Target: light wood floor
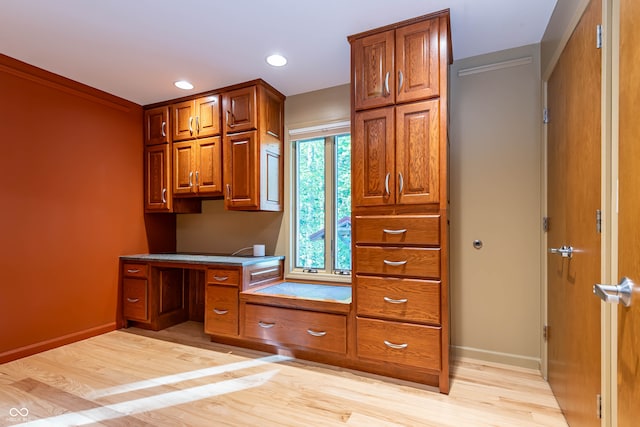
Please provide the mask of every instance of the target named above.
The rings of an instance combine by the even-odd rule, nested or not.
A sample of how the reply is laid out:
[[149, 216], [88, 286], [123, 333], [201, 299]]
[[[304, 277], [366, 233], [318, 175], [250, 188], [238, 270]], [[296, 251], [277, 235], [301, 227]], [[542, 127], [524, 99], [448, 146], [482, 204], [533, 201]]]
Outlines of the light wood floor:
[[0, 425], [185, 426], [446, 426], [458, 427], [477, 426], [567, 426], [548, 385], [538, 372], [469, 360], [453, 363], [451, 393], [447, 396], [425, 386], [278, 356], [210, 343], [202, 331], [202, 324], [188, 322], [158, 333], [133, 329], [116, 331], [12, 362], [0, 365]]

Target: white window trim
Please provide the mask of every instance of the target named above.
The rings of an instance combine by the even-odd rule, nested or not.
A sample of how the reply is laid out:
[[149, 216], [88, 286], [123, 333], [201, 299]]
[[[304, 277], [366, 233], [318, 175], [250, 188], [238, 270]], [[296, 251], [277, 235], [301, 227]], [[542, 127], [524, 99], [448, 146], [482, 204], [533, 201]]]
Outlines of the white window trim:
[[313, 280], [329, 282], [346, 283], [351, 283], [352, 279], [352, 275], [340, 275], [322, 272], [314, 273], [305, 273], [300, 269], [295, 268], [295, 199], [294, 195], [295, 187], [295, 181], [293, 175], [295, 168], [292, 146], [295, 141], [300, 140], [332, 136], [347, 133], [351, 134], [351, 124], [349, 120], [340, 120], [329, 122], [323, 122], [316, 124], [307, 124], [306, 126], [292, 127], [288, 130], [288, 135], [287, 148], [289, 152], [287, 166], [288, 171], [285, 171], [285, 179], [289, 180], [288, 189], [288, 197], [286, 217], [287, 239], [287, 250], [285, 279], [289, 280], [292, 279], [312, 281]]

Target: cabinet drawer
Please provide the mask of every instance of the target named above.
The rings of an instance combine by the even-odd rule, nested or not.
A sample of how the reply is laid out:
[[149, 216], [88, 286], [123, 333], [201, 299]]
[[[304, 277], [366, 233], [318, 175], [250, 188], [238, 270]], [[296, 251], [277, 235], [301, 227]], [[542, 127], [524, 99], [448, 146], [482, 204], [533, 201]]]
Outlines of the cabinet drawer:
[[232, 335], [236, 336], [238, 333], [238, 289], [235, 287], [215, 285], [207, 285], [206, 292], [205, 315], [205, 332], [209, 334], [220, 335]]
[[416, 322], [436, 324], [440, 324], [440, 282], [414, 279], [403, 279], [361, 276], [356, 276], [357, 306], [357, 314], [411, 322]]
[[354, 234], [356, 243], [416, 245], [425, 245], [440, 246], [440, 215], [405, 215], [401, 216], [395, 215], [393, 216], [356, 216], [354, 228], [355, 230]]
[[401, 276], [425, 277], [438, 279], [440, 276], [440, 248], [408, 248], [400, 247], [356, 246], [356, 263], [355, 267], [357, 273], [365, 273]]
[[123, 276], [128, 277], [137, 277], [144, 278], [148, 277], [148, 265], [144, 264], [124, 263], [123, 266]]
[[209, 283], [238, 286], [239, 282], [239, 270], [213, 269], [207, 269], [207, 283]]
[[441, 328], [380, 320], [357, 318], [357, 351], [358, 357], [396, 364], [413, 366], [436, 370], [441, 370]]
[[246, 337], [260, 339], [276, 345], [292, 345], [336, 353], [346, 353], [346, 316], [342, 315], [313, 312], [301, 310], [279, 308], [259, 305], [247, 304], [244, 319], [244, 333]]
[[145, 279], [124, 278], [123, 281], [123, 315], [125, 319], [131, 320], [148, 321], [148, 281]]

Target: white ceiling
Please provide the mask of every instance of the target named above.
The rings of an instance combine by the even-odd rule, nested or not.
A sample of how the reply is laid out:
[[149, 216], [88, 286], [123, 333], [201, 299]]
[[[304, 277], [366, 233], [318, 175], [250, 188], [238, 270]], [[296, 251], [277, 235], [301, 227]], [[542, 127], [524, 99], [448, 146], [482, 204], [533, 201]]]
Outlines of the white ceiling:
[[[538, 42], [542, 37], [557, 0], [0, 0], [0, 53], [7, 55], [143, 105], [190, 94], [174, 87], [172, 82], [186, 78], [197, 86], [190, 93], [201, 92], [261, 77], [288, 96], [342, 84], [349, 83], [349, 47], [346, 36], [447, 8], [451, 10], [452, 43], [454, 60]], [[265, 57], [275, 51], [284, 54], [290, 61], [286, 67], [277, 69], [265, 64]]]

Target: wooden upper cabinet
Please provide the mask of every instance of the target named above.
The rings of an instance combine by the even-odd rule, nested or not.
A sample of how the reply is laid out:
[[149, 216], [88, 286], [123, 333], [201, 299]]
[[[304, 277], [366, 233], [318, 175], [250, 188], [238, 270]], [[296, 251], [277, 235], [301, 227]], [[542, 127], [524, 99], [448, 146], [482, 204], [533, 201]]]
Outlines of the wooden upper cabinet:
[[395, 101], [395, 82], [394, 59], [394, 30], [357, 39], [352, 44], [353, 83], [355, 92], [355, 110], [392, 105]]
[[145, 150], [145, 212], [172, 212], [172, 198], [170, 184], [171, 169], [169, 144], [147, 147]]
[[258, 209], [258, 182], [259, 174], [256, 173], [258, 156], [257, 147], [257, 132], [254, 131], [226, 135], [223, 150], [224, 167], [225, 197], [225, 207], [228, 209]]
[[439, 19], [430, 19], [377, 33], [360, 36], [356, 35], [349, 38], [351, 43], [354, 102], [356, 110], [375, 108], [401, 103], [417, 101], [439, 96], [439, 35]]
[[402, 27], [396, 30], [395, 34], [396, 46], [397, 93], [396, 98], [396, 103], [410, 102], [439, 96], [439, 20], [433, 19]]
[[440, 151], [439, 99], [396, 106], [396, 121], [395, 160], [397, 180], [396, 199], [396, 204], [418, 204], [435, 203], [439, 201]]
[[152, 109], [146, 110], [144, 114], [144, 122], [145, 130], [144, 139], [145, 145], [149, 145], [164, 144], [169, 142], [169, 106], [162, 106]]
[[249, 86], [224, 93], [223, 98], [223, 108], [224, 112], [223, 116], [224, 128], [226, 133], [231, 133], [242, 132], [252, 130], [257, 128], [257, 86]]
[[172, 114], [173, 131], [172, 136], [174, 141], [186, 140], [201, 137], [213, 136], [220, 133], [220, 106], [219, 95], [212, 95], [172, 104], [171, 108]]
[[174, 142], [173, 147], [173, 195], [220, 195], [222, 191], [222, 166], [221, 156], [222, 150], [220, 137], [211, 137], [192, 141]]
[[395, 170], [394, 132], [395, 126], [394, 106], [379, 109], [362, 111], [355, 114], [352, 150], [352, 199], [354, 206], [378, 206], [394, 204]]

